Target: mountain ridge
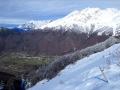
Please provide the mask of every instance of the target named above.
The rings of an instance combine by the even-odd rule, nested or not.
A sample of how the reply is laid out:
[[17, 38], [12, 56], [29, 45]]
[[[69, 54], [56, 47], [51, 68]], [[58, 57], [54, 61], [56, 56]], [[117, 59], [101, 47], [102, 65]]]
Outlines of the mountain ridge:
[[[60, 28], [67, 30], [73, 30], [71, 29], [76, 30], [80, 32], [88, 33], [93, 32], [98, 32], [98, 35], [100, 35], [104, 33], [108, 34], [110, 34], [106, 32], [109, 30], [113, 35], [113, 36], [119, 34], [116, 32], [119, 32], [120, 26], [120, 11], [118, 9], [112, 8], [103, 9], [97, 8], [87, 8], [85, 9], [84, 9], [80, 11], [74, 11], [69, 14], [66, 16], [60, 19], [54, 21], [45, 25], [44, 25], [41, 27], [39, 27], [43, 29], [47, 28], [51, 28], [55, 30], [56, 29], [62, 29]], [[105, 27], [108, 30], [104, 30]]]
[[90, 34], [93, 33], [98, 33], [98, 35], [103, 35], [101, 34], [109, 35], [118, 36], [120, 33], [120, 10], [113, 8], [99, 9], [101, 8], [86, 8], [82, 10], [76, 10], [74, 11], [62, 18], [60, 18], [56, 20], [40, 21], [29, 21], [29, 22], [24, 24], [19, 27], [24, 28], [29, 28], [33, 30], [59, 30], [68, 31], [84, 33]]

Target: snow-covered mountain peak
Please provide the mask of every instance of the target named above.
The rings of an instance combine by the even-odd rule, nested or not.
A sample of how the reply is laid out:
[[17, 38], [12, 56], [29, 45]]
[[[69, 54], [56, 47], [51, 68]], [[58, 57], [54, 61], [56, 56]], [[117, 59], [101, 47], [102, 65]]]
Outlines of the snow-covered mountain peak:
[[81, 10], [76, 10], [67, 15], [66, 17], [71, 17], [75, 16], [76, 18], [77, 14], [79, 16], [82, 15], [80, 16], [84, 15], [87, 15], [94, 14], [100, 11], [100, 9], [98, 8], [86, 8], [84, 9], [80, 11]]
[[26, 23], [18, 26], [18, 28], [27, 29], [39, 29], [40, 27], [49, 23], [53, 21], [51, 20], [46, 20], [38, 21], [33, 20], [26, 22]]
[[120, 11], [118, 9], [112, 8], [103, 9], [97, 8], [88, 8], [81, 10], [77, 10], [72, 12], [63, 18], [59, 19], [45, 25], [39, 28], [45, 29], [43, 28], [51, 28], [55, 30], [57, 29], [72, 30], [76, 30], [82, 32], [88, 33], [92, 30], [93, 32], [97, 32], [99, 31], [100, 33], [103, 32], [105, 33], [105, 27], [107, 31], [108, 29], [113, 33], [114, 33], [119, 30], [120, 22]]

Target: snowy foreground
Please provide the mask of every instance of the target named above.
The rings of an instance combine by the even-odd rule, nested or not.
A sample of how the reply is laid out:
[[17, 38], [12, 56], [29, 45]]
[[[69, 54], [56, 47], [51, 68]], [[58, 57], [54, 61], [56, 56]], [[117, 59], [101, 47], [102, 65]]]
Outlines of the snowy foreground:
[[[68, 66], [58, 74], [59, 75], [49, 81], [45, 80], [37, 83], [36, 85], [29, 89], [30, 90], [120, 90], [120, 62], [120, 44], [117, 44], [101, 52], [91, 55], [90, 56], [80, 60], [74, 64]], [[104, 75], [103, 75], [99, 68], [100, 66], [103, 71]], [[105, 74], [105, 78], [104, 76]], [[107, 81], [108, 79], [108, 83]]]

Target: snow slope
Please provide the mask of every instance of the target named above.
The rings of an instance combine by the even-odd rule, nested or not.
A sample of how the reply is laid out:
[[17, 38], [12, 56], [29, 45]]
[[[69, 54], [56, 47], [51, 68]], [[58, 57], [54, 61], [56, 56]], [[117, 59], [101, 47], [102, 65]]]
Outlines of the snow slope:
[[[88, 57], [82, 59], [78, 61], [74, 64], [68, 66], [58, 74], [59, 75], [49, 81], [45, 80], [42, 81], [37, 83], [36, 85], [29, 89], [27, 90], [120, 90], [120, 66], [118, 65], [117, 65], [120, 61], [120, 44], [116, 44], [105, 50], [101, 52], [91, 55]], [[101, 73], [99, 66], [103, 69], [104, 69], [105, 76], [107, 77], [108, 82], [106, 82], [106, 80]]]
[[105, 33], [108, 35], [109, 33], [113, 33], [113, 35], [117, 35], [120, 30], [120, 10], [119, 10], [112, 8], [103, 9], [97, 8], [85, 8], [87, 9], [73, 11], [73, 12], [64, 17], [47, 24], [40, 27], [38, 27], [42, 29], [47, 28], [51, 28], [55, 30], [58, 29], [62, 29], [66, 31], [69, 30], [79, 31], [81, 32], [88, 33], [88, 34], [92, 32], [99, 32], [98, 35], [102, 35], [100, 34]]

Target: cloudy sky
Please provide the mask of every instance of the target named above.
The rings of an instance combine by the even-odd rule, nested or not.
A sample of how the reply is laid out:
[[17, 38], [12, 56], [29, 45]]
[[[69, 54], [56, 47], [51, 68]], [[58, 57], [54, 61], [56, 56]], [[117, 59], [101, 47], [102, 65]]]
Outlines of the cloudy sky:
[[0, 23], [22, 23], [26, 21], [33, 20], [40, 20], [55, 19], [60, 18], [66, 15], [74, 10], [80, 10], [88, 7], [92, 7], [107, 8], [116, 8], [120, 9], [120, 0], [0, 0]]

